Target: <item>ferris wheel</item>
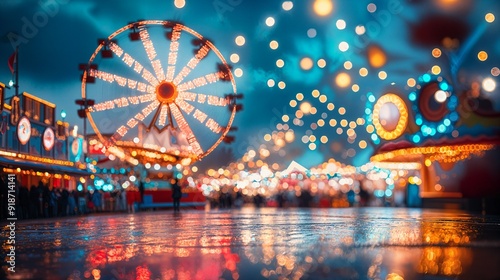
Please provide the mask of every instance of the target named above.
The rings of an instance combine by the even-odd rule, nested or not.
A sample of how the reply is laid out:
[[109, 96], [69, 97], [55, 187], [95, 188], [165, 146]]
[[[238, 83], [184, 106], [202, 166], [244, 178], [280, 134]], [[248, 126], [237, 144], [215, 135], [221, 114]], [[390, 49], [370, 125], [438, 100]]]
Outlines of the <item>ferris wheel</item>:
[[85, 66], [82, 78], [82, 98], [94, 100], [94, 104], [85, 111], [91, 126], [106, 151], [122, 158], [133, 158], [135, 163], [152, 161], [177, 162], [186, 158], [190, 162], [203, 158], [215, 149], [229, 131], [237, 110], [236, 100], [238, 96], [231, 67], [213, 43], [195, 31], [178, 22], [158, 20], [145, 20], [128, 24], [114, 32], [107, 38], [98, 40], [99, 45]]

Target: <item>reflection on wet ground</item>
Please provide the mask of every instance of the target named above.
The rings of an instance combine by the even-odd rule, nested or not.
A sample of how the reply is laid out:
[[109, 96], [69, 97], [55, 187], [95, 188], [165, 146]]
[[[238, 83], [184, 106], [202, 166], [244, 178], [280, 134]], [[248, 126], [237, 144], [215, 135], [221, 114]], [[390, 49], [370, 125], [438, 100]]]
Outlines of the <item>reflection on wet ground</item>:
[[[391, 208], [335, 209], [249, 209], [229, 211], [186, 211], [176, 215], [169, 211], [150, 212], [134, 214], [106, 215], [17, 222], [16, 235], [16, 273], [7, 273], [4, 265], [2, 272], [10, 279], [500, 279], [500, 217], [482, 217], [460, 212], [446, 212], [431, 210]], [[4, 249], [6, 245], [4, 229], [1, 239]]]

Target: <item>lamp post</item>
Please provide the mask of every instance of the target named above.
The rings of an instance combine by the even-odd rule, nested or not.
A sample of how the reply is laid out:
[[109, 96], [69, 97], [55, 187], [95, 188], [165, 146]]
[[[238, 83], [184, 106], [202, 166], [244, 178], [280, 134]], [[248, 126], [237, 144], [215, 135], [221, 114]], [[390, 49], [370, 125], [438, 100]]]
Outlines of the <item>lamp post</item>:
[[89, 107], [94, 105], [96, 101], [92, 99], [82, 98], [83, 99], [79, 99], [75, 100], [75, 104], [80, 105], [80, 109], [77, 112], [79, 117], [84, 119], [83, 120], [83, 130], [84, 150], [84, 158], [85, 164], [87, 159], [86, 157], [87, 155], [87, 150], [86, 152], [87, 146], [86, 132], [87, 122], [87, 114], [86, 114]]
[[62, 123], [64, 131], [65, 147], [65, 151], [66, 159], [69, 160], [69, 145], [68, 138], [66, 134], [66, 128], [65, 119], [67, 115], [65, 110], [63, 109], [62, 111], [61, 109], [60, 116], [62, 120]]

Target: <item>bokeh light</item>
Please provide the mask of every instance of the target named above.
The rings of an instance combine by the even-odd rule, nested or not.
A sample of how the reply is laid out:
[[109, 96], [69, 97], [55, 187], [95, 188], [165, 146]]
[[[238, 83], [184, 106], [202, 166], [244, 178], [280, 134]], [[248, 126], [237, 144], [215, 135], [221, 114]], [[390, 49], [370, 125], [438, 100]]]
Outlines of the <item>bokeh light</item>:
[[367, 5], [367, 9], [370, 13], [374, 13], [377, 9], [376, 5], [373, 3], [371, 3]]
[[375, 68], [379, 68], [384, 66], [387, 62], [387, 58], [385, 53], [379, 46], [375, 45], [370, 45], [367, 51], [368, 61], [371, 67]]
[[239, 55], [235, 53], [233, 54], [231, 54], [230, 59], [231, 62], [234, 63], [238, 63], [240, 59]]
[[273, 17], [269, 17], [265, 20], [265, 24], [269, 27], [270, 27], [274, 26], [275, 22], [275, 19]]
[[310, 28], [309, 30], [308, 28], [307, 35], [310, 38], [315, 38], [317, 34], [317, 33], [316, 29], [312, 28]]
[[339, 30], [342, 30], [346, 28], [346, 22], [344, 20], [340, 19], [338, 21], [337, 19], [336, 26]]
[[431, 69], [432, 74], [437, 75], [439, 75], [441, 73], [441, 69], [440, 66], [436, 65], [434, 65]]
[[362, 35], [366, 32], [366, 28], [362, 25], [358, 25], [357, 27], [356, 25], [355, 32], [358, 35]]
[[335, 82], [338, 87], [345, 88], [349, 86], [351, 82], [351, 78], [348, 73], [342, 72], [338, 74], [335, 79]]
[[244, 45], [246, 40], [244, 39], [246, 38], [241, 35], [240, 35], [236, 37], [235, 40], [236, 45], [241, 46], [243, 46]]
[[359, 71], [360, 76], [365, 77], [368, 75], [368, 69], [363, 67], [363, 69], [362, 67]]
[[495, 77], [500, 75], [500, 69], [497, 67], [493, 67], [491, 70], [491, 75], [495, 76]]
[[184, 7], [186, 3], [185, 0], [175, 0], [174, 3], [175, 7], [181, 9], [179, 8], [183, 8]]
[[279, 59], [276, 61], [276, 66], [279, 68], [285, 67], [283, 66], [285, 65], [284, 60], [280, 59]]
[[447, 93], [445, 91], [441, 90], [437, 90], [434, 95], [435, 100], [440, 103], [442, 103], [446, 101], [447, 97]]
[[440, 49], [438, 48], [434, 48], [432, 51], [432, 56], [436, 58], [439, 58], [440, 57], [442, 53]]
[[482, 87], [485, 91], [489, 92], [493, 92], [496, 88], [496, 83], [494, 79], [490, 77], [486, 78], [485, 78], [482, 83]]
[[319, 68], [323, 68], [326, 67], [326, 60], [324, 59], [319, 59], [317, 62], [317, 64]]
[[480, 61], [486, 61], [488, 57], [488, 56], [487, 52], [483, 51], [480, 51], [477, 56]]
[[269, 45], [272, 50], [276, 50], [279, 46], [278, 42], [276, 40], [272, 40]]
[[349, 44], [346, 42], [344, 41], [340, 43], [339, 46], [339, 50], [343, 52], [347, 51], [349, 48]]
[[282, 4], [282, 9], [286, 11], [290, 11], [293, 7], [293, 2], [291, 1], [284, 1]]
[[240, 68], [236, 68], [234, 71], [235, 76], [238, 77], [242, 77], [243, 75], [243, 70]]
[[407, 85], [410, 87], [414, 87], [416, 84], [416, 80], [413, 78], [409, 78], [407, 81]]
[[314, 65], [314, 64], [313, 60], [309, 57], [305, 57], [300, 60], [300, 65], [301, 69], [306, 70], [306, 71], [311, 69]]
[[487, 13], [485, 16], [485, 20], [489, 23], [491, 23], [495, 21], [495, 18], [494, 14], [490, 13]]
[[380, 71], [378, 74], [379, 79], [384, 80], [387, 78], [387, 73], [384, 71]]
[[331, 0], [315, 0], [313, 4], [313, 9], [316, 14], [323, 17], [331, 14], [333, 10], [333, 4]]

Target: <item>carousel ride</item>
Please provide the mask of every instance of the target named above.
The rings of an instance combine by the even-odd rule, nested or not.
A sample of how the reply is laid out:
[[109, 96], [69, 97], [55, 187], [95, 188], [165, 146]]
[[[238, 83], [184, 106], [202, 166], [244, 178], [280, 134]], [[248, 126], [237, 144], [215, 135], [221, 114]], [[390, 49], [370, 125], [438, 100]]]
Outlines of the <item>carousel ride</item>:
[[81, 67], [83, 71], [81, 92], [82, 100], [94, 100], [93, 104], [85, 108], [86, 116], [95, 134], [89, 142], [93, 149], [113, 158], [118, 158], [132, 165], [158, 164], [162, 166], [179, 164], [186, 166], [205, 157], [215, 149], [225, 138], [230, 129], [238, 107], [235, 101], [242, 96], [236, 92], [236, 84], [229, 64], [212, 42], [195, 31], [178, 22], [159, 20], [145, 20], [127, 24], [104, 39], [98, 39], [99, 44], [86, 64]]
[[[483, 23], [479, 25], [471, 37], [461, 44], [461, 47], [453, 49], [444, 45], [433, 49], [431, 55], [442, 62], [443, 70], [437, 65], [416, 79], [408, 79], [406, 90], [390, 85], [378, 98], [372, 91], [366, 94], [365, 116], [367, 132], [370, 133], [371, 139], [376, 148], [370, 161], [396, 169], [402, 163], [413, 163], [416, 170], [419, 170], [421, 181], [419, 185], [424, 196], [444, 190], [439, 182], [439, 171], [452, 171], [455, 167], [462, 178], [457, 184], [460, 188], [455, 190], [459, 196], [471, 194], [483, 196], [500, 193], [497, 188], [491, 188], [491, 178], [499, 177], [486, 169], [494, 170], [496, 163], [487, 164], [488, 160], [479, 160], [469, 164], [464, 162], [479, 158], [486, 154], [499, 154], [495, 149], [500, 142], [500, 114], [494, 109], [492, 97], [488, 94], [495, 90], [496, 85], [493, 79], [499, 74], [498, 68], [491, 68], [491, 72], [481, 76], [471, 74], [467, 69], [466, 58], [474, 57], [473, 50], [479, 39], [487, 30], [487, 27], [494, 19], [491, 14], [487, 14]], [[474, 173], [477, 168], [471, 168], [472, 165], [489, 167], [484, 170], [487, 176]], [[486, 52], [482, 51], [476, 54], [479, 61], [485, 61], [487, 58]], [[460, 164], [468, 166], [456, 167]]]

